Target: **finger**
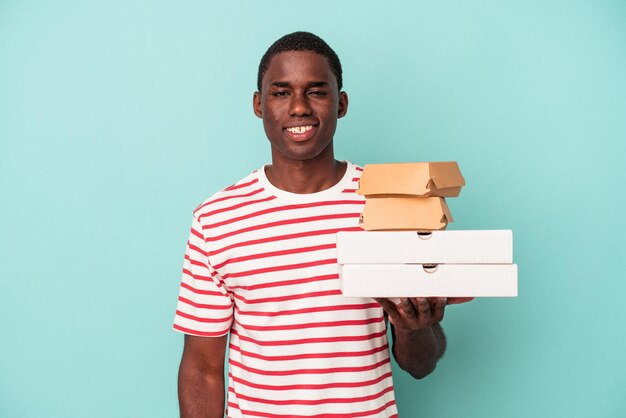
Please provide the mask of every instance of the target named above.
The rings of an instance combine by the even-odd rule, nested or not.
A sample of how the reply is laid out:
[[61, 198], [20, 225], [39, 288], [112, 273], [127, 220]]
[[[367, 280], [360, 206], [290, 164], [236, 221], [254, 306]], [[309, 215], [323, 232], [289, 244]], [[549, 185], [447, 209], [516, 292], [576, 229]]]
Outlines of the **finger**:
[[451, 297], [449, 298], [448, 299], [448, 305], [456, 304], [460, 304], [469, 302], [475, 299], [473, 298], [475, 297]]
[[396, 304], [388, 299], [384, 298], [374, 298], [374, 300], [380, 304], [383, 309], [387, 314], [390, 322], [393, 324], [399, 323], [400, 317]]
[[433, 323], [438, 323], [442, 321], [444, 316], [445, 310], [446, 304], [447, 306], [447, 298], [437, 298], [433, 310]]
[[434, 312], [435, 309], [439, 300], [439, 297], [426, 297], [427, 300], [431, 309], [431, 312]]
[[407, 298], [403, 298], [399, 304], [398, 305], [400, 313], [402, 313], [409, 319], [416, 319], [417, 317], [417, 312], [412, 301], [411, 300]]
[[422, 297], [423, 298], [411, 298], [412, 301], [415, 307], [417, 307], [418, 319], [422, 327], [430, 326], [432, 319], [431, 308], [427, 299]]

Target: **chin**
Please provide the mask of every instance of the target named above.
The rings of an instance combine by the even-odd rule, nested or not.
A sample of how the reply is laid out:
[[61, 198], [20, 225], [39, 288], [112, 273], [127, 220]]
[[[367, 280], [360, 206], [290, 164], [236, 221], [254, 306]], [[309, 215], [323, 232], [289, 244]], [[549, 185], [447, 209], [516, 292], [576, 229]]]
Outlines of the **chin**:
[[312, 160], [318, 157], [323, 154], [328, 148], [330, 144], [329, 144], [324, 147], [320, 147], [313, 143], [302, 143], [294, 146], [294, 144], [285, 144], [281, 147], [274, 147], [276, 151], [281, 154], [284, 158], [289, 160], [304, 161]]
[[301, 151], [290, 151], [283, 153], [285, 157], [292, 160], [305, 161], [312, 160], [324, 154], [324, 150], [309, 150], [305, 151], [303, 150]]

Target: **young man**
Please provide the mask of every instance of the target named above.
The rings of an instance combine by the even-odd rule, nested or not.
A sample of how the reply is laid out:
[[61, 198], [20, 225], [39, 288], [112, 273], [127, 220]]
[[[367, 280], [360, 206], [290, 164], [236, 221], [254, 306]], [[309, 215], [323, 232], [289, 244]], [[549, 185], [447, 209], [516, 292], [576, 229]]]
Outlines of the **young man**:
[[392, 324], [393, 354], [399, 365], [418, 379], [430, 373], [445, 350], [445, 339], [440, 326], [446, 303], [444, 298], [408, 298], [397, 305], [385, 299], [345, 298], [340, 293], [334, 234], [341, 230], [359, 230], [358, 221], [365, 200], [354, 192], [362, 169], [350, 163], [334, 160], [333, 141], [337, 120], [347, 114], [348, 96], [342, 89], [342, 69], [337, 55], [321, 38], [307, 32], [295, 32], [276, 41], [263, 56], [259, 67], [258, 90], [253, 97], [254, 112], [262, 121], [271, 146], [272, 163], [209, 198], [195, 210], [186, 255], [174, 328], [186, 334], [179, 376], [179, 399], [182, 418], [224, 416], [224, 362], [229, 334], [227, 412], [229, 417], [338, 417], [391, 417], [396, 415], [385, 318]]

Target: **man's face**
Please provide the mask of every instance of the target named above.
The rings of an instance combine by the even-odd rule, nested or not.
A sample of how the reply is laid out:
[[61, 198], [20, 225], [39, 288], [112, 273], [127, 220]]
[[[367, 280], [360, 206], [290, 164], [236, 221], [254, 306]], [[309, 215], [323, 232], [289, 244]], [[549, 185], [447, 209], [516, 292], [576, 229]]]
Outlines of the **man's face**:
[[262, 80], [262, 91], [254, 93], [253, 104], [255, 114], [263, 120], [265, 132], [273, 148], [272, 155], [275, 163], [277, 158], [302, 161], [314, 159], [326, 151], [332, 151], [332, 141], [336, 128], [337, 120], [346, 114], [348, 102], [346, 93], [338, 91], [337, 81], [325, 57], [312, 51], [290, 51], [274, 55]]

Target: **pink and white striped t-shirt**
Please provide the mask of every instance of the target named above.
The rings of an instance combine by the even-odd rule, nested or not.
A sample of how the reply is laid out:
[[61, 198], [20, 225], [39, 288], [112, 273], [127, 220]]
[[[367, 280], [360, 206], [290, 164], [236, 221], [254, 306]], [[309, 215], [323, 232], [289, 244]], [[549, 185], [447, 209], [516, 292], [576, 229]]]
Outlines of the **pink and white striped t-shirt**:
[[263, 169], [255, 171], [239, 182], [215, 194], [196, 209], [186, 252], [179, 299], [174, 324], [175, 329], [187, 334], [210, 337], [230, 334], [228, 369], [228, 417], [392, 417], [397, 415], [385, 323], [381, 307], [372, 299], [343, 297], [340, 293], [335, 238], [337, 231], [359, 230], [358, 221], [365, 200], [354, 192], [362, 170], [349, 162], [344, 178], [332, 188], [314, 194], [294, 194], [276, 188], [267, 179]]

